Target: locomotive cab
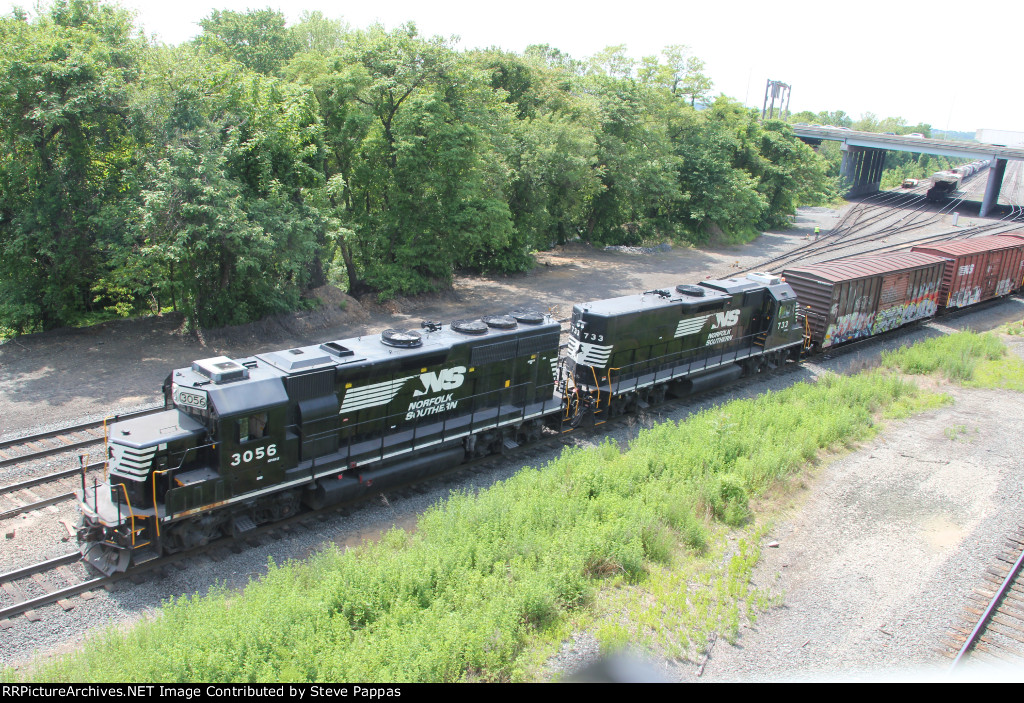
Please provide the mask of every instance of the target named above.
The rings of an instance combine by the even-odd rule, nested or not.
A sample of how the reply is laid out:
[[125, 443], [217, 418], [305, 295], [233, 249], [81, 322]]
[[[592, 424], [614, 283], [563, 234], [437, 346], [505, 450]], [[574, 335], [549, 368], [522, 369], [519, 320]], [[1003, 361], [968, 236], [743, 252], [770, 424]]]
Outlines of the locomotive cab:
[[110, 426], [107, 445], [107, 482], [83, 485], [77, 493], [82, 515], [78, 536], [86, 561], [104, 573], [125, 569], [133, 553], [145, 551], [155, 556], [152, 541], [152, 530], [161, 512], [161, 505], [168, 490], [168, 474], [177, 469], [211, 461], [206, 427], [188, 414], [175, 409], [135, 419], [115, 423]]
[[184, 464], [169, 472], [165, 506], [167, 518], [186, 516], [227, 499], [280, 483], [283, 479], [288, 458], [293, 466], [297, 437], [287, 432], [287, 395], [277, 375], [252, 361], [239, 362], [223, 357], [195, 361], [190, 369], [177, 370], [172, 377], [172, 402], [208, 427], [210, 443], [206, 456], [208, 460]]

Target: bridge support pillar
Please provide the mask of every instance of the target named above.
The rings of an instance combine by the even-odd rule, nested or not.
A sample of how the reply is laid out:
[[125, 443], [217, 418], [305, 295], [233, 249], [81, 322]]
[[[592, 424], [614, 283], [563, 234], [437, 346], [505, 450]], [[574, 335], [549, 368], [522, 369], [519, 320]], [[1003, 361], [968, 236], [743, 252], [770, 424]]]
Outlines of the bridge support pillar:
[[989, 212], [997, 203], [1007, 162], [1006, 159], [993, 158], [990, 164], [989, 175], [980, 211], [980, 216], [985, 217]]
[[847, 196], [855, 196], [879, 191], [882, 172], [884, 170], [885, 150], [873, 148], [850, 146], [844, 142], [841, 146], [842, 152], [842, 159], [840, 171], [841, 178], [848, 189]]

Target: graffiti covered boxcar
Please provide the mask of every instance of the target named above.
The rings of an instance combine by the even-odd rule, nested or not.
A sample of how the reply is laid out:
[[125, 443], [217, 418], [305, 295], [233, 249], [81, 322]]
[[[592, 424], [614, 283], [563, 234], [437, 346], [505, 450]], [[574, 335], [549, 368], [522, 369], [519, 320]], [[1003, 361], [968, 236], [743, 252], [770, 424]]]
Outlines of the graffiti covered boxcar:
[[811, 344], [822, 349], [837, 344], [881, 333], [936, 314], [938, 304], [938, 294], [946, 263], [943, 258], [924, 253], [908, 252], [853, 258], [812, 264], [785, 270], [782, 277], [796, 292], [807, 317]]
[[963, 240], [916, 246], [911, 250], [949, 259], [939, 291], [938, 303], [941, 307], [954, 308], [963, 307], [1008, 294], [1020, 286], [1024, 275], [1024, 239], [1019, 237], [994, 235]]

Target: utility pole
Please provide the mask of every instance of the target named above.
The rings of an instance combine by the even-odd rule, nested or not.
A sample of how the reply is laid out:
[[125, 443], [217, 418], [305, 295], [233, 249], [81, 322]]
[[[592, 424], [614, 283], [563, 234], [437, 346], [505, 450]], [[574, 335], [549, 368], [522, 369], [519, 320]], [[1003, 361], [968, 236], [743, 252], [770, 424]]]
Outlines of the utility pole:
[[[789, 102], [791, 90], [791, 86], [780, 81], [775, 81], [768, 79], [766, 83], [766, 89], [762, 113], [762, 121], [766, 117], [771, 120], [774, 116], [775, 102], [778, 97], [779, 100], [780, 118], [784, 118], [789, 109]], [[771, 98], [771, 103], [770, 108], [768, 102], [769, 94]]]

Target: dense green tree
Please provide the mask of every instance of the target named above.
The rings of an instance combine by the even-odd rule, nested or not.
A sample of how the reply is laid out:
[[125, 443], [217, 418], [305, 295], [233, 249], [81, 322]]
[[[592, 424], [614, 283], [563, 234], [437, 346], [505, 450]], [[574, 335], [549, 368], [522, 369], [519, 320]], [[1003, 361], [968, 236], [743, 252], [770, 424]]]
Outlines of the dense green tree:
[[0, 19], [0, 217], [0, 317], [8, 327], [25, 330], [39, 323], [45, 328], [71, 323], [94, 306], [91, 282], [104, 273], [103, 249], [118, 239], [125, 226], [126, 203], [133, 189], [131, 164], [136, 145], [132, 134], [129, 88], [139, 78], [139, 56], [144, 46], [134, 29], [130, 15], [119, 8], [88, 0], [55, 1], [48, 13], [31, 22], [21, 15]]
[[194, 41], [201, 47], [211, 53], [222, 55], [239, 62], [250, 70], [269, 75], [276, 73], [300, 48], [300, 36], [286, 29], [284, 13], [267, 8], [263, 10], [251, 10], [244, 12], [213, 10], [210, 16], [199, 21], [204, 32]]
[[515, 124], [515, 152], [511, 158], [513, 169], [510, 204], [516, 228], [539, 250], [575, 239], [583, 231], [593, 200], [605, 187], [601, 179], [603, 167], [598, 165], [598, 147], [594, 132], [583, 125], [564, 116], [547, 114]]
[[187, 46], [155, 54], [146, 71], [154, 74], [148, 91], [137, 98], [147, 106], [153, 138], [147, 153], [136, 245], [146, 256], [154, 296], [183, 310], [193, 326], [233, 324], [296, 306], [302, 290], [325, 280], [321, 258], [330, 256], [323, 215], [306, 201], [309, 193], [323, 187], [324, 150], [315, 98], [308, 91], [256, 73], [243, 73], [230, 60], [206, 58]]
[[[755, 113], [723, 98], [708, 104], [712, 85], [701, 61], [680, 44], [638, 61], [617, 45], [581, 61], [547, 45], [530, 46], [521, 55], [496, 49], [457, 53], [448, 39], [420, 37], [414, 25], [356, 30], [312, 12], [291, 28], [275, 10], [215, 11], [202, 21], [203, 35], [179, 47], [147, 46], [124, 11], [96, 0], [60, 0], [35, 21], [18, 11], [0, 22], [0, 326], [21, 330], [72, 323], [100, 313], [126, 315], [171, 306], [184, 312], [192, 328], [241, 322], [299, 305], [304, 292], [333, 276], [355, 294], [417, 293], [449, 285], [456, 270], [518, 271], [532, 266], [530, 251], [579, 237], [600, 245], [672, 238], [701, 242], [715, 236], [742, 240], [764, 227], [782, 225], [795, 206], [828, 197], [824, 163], [779, 122], [760, 123]], [[807, 121], [848, 125], [845, 112], [811, 114]]]
[[636, 244], [647, 238], [657, 238], [660, 232], [671, 233], [671, 224], [666, 216], [679, 193], [676, 183], [676, 157], [671, 148], [664, 120], [658, 119], [659, 96], [649, 89], [631, 80], [616, 80], [607, 76], [591, 75], [582, 80], [583, 90], [593, 99], [599, 112], [600, 125], [596, 133], [598, 147], [597, 162], [603, 187], [592, 200], [584, 237], [591, 241], [604, 244]]
[[290, 29], [299, 51], [317, 53], [326, 53], [342, 47], [348, 29], [346, 24], [340, 20], [331, 20], [327, 18], [319, 11], [310, 12], [304, 11], [300, 17], [300, 22]]
[[380, 27], [348, 35], [343, 49], [321, 59], [296, 59], [288, 73], [311, 88], [319, 102], [329, 156], [326, 176], [335, 186], [324, 195], [344, 235], [336, 237], [351, 289], [355, 292], [411, 293], [434, 289], [449, 282], [456, 267], [514, 269], [526, 266], [527, 243], [516, 244], [505, 192], [509, 175], [500, 143], [511, 133], [512, 110], [490, 86], [488, 73], [460, 60], [443, 38], [422, 39], [411, 24], [389, 32]]
[[672, 206], [671, 219], [678, 223], [683, 237], [696, 244], [704, 244], [714, 236], [740, 240], [750, 236], [767, 205], [765, 198], [757, 190], [757, 182], [748, 172], [732, 164], [741, 148], [741, 140], [736, 133], [722, 128], [722, 123], [689, 109], [676, 111], [671, 124], [673, 148], [678, 159], [677, 176], [680, 199]]
[[902, 118], [896, 117], [889, 117], [880, 119], [871, 112], [865, 112], [852, 126], [854, 130], [882, 133], [890, 132], [896, 134], [903, 134], [906, 127], [906, 122]]
[[707, 102], [713, 85], [712, 81], [704, 72], [704, 62], [692, 55], [685, 45], [670, 45], [662, 51], [663, 64], [656, 56], [643, 57], [642, 66], [639, 71], [639, 78], [642, 83], [661, 87], [666, 90], [674, 97], [689, 100], [691, 107], [695, 106], [698, 99], [702, 104]]

